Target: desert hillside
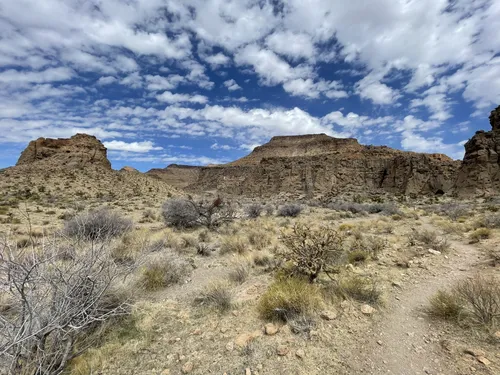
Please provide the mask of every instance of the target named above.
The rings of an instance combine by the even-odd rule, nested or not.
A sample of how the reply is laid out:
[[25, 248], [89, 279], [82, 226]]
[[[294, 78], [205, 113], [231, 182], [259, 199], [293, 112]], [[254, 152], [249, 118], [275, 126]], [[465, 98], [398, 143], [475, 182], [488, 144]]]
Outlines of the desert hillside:
[[205, 167], [172, 166], [144, 174], [128, 166], [119, 171], [112, 170], [105, 147], [95, 138], [81, 133], [69, 139], [39, 139], [29, 144], [16, 166], [0, 171], [0, 374], [156, 374], [437, 374], [500, 374], [500, 251], [500, 202], [498, 196], [498, 109], [490, 116], [493, 131], [477, 133], [466, 145], [466, 155], [462, 163], [441, 155], [403, 152], [385, 147], [362, 146], [355, 139], [336, 139], [323, 135], [276, 137], [247, 156], [228, 165]]

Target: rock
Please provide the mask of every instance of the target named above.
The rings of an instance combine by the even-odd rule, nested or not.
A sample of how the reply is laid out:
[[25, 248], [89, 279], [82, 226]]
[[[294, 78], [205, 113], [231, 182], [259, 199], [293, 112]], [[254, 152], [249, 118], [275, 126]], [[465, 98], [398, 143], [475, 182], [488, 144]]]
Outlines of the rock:
[[277, 350], [277, 354], [280, 356], [285, 356], [289, 353], [290, 349], [285, 345], [278, 345]]
[[62, 138], [57, 139], [45, 138], [40, 138], [30, 142], [17, 161], [16, 166], [31, 164], [39, 164], [41, 163], [61, 167], [76, 168], [83, 167], [87, 165], [95, 165], [111, 170], [111, 164], [107, 158], [107, 149], [96, 137], [85, 134], [77, 134], [68, 139]]
[[234, 349], [234, 343], [232, 342], [228, 342], [230, 343], [227, 343], [225, 348], [226, 348], [227, 351], [233, 351]]
[[325, 320], [335, 320], [337, 317], [338, 316], [336, 311], [331, 310], [327, 310], [320, 313], [320, 317]]
[[370, 315], [374, 313], [375, 311], [375, 310], [372, 306], [365, 304], [361, 306], [361, 312], [366, 315]]
[[296, 357], [297, 357], [301, 359], [303, 359], [305, 356], [305, 351], [302, 349], [298, 349], [295, 353]]
[[479, 356], [475, 358], [479, 361], [477, 362], [479, 362], [485, 365], [485, 366], [489, 366], [491, 363], [486, 357], [482, 356]]
[[264, 328], [265, 334], [271, 336], [276, 334], [277, 332], [278, 334], [279, 329], [275, 324], [271, 323], [267, 323]]
[[244, 348], [245, 347], [252, 341], [257, 337], [261, 335], [261, 331], [255, 331], [251, 333], [243, 333], [237, 336], [235, 340], [234, 339], [234, 344], [240, 348]]
[[193, 371], [194, 366], [192, 362], [186, 362], [183, 366], [181, 370], [183, 374], [187, 374]]
[[428, 249], [428, 253], [435, 255], [440, 255], [441, 253], [442, 252], [432, 249]]
[[170, 375], [170, 370], [168, 369], [163, 370], [160, 374], [161, 375]]
[[500, 331], [497, 331], [494, 333], [494, 337], [498, 339], [500, 339]]
[[251, 375], [251, 371], [250, 368], [246, 368], [245, 371], [245, 375]]
[[198, 178], [201, 167], [192, 166], [186, 165], [182, 165], [172, 164], [163, 169], [158, 168], [152, 169], [146, 172], [146, 174], [153, 176], [161, 180], [174, 187], [182, 189], [196, 182]]
[[464, 353], [467, 354], [471, 355], [475, 357], [485, 356], [485, 352], [483, 350], [472, 348], [468, 348], [464, 350]]
[[465, 155], [458, 173], [456, 185], [454, 191], [458, 196], [463, 197], [478, 195], [491, 195], [498, 194], [500, 187], [500, 122], [499, 118], [500, 114], [500, 106], [491, 112], [489, 119], [492, 130], [488, 132], [482, 131], [478, 131], [465, 145]]
[[383, 342], [380, 340], [379, 341], [378, 339], [377, 344], [381, 346], [383, 345]]

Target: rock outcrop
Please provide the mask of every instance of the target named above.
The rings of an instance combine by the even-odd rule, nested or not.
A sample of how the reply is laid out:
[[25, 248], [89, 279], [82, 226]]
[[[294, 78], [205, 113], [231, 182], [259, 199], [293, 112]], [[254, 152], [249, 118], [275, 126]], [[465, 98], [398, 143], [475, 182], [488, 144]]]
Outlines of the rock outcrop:
[[500, 191], [500, 105], [489, 115], [490, 124], [492, 128], [490, 132], [478, 131], [465, 145], [465, 155], [459, 171], [455, 189], [458, 196], [499, 195]]
[[361, 146], [356, 139], [339, 139], [320, 134], [316, 135], [275, 137], [268, 143], [255, 149], [250, 155], [226, 165], [200, 168], [198, 180], [188, 187], [197, 190], [217, 190], [234, 194], [261, 196], [270, 196], [282, 193], [311, 196], [348, 193], [353, 192], [365, 193], [424, 194], [441, 194], [450, 191], [454, 185], [460, 163], [442, 154], [425, 154], [401, 151], [382, 146]]
[[61, 138], [57, 139], [45, 138], [40, 138], [30, 142], [28, 146], [22, 153], [15, 166], [28, 165], [41, 162], [52, 164], [57, 167], [76, 168], [82, 167], [86, 165], [92, 165], [111, 169], [111, 164], [107, 158], [107, 150], [101, 142], [96, 137], [85, 134], [77, 134], [68, 139]]
[[195, 183], [198, 179], [200, 170], [203, 168], [201, 167], [185, 165], [172, 164], [162, 169], [158, 168], [152, 169], [145, 173], [148, 175], [157, 178], [176, 188], [184, 188]]

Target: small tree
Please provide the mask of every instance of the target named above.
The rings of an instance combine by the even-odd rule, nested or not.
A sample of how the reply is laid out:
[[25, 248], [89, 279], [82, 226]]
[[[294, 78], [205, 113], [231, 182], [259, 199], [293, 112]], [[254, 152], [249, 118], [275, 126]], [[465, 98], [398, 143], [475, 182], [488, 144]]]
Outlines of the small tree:
[[306, 225], [300, 224], [296, 224], [291, 233], [282, 235], [282, 241], [286, 247], [284, 250], [278, 252], [278, 256], [282, 257], [286, 262], [291, 262], [298, 272], [308, 277], [311, 283], [318, 277], [321, 272], [327, 272], [329, 267], [338, 262], [344, 251], [343, 247], [344, 237], [338, 232], [330, 228], [326, 227], [318, 229], [314, 229]]

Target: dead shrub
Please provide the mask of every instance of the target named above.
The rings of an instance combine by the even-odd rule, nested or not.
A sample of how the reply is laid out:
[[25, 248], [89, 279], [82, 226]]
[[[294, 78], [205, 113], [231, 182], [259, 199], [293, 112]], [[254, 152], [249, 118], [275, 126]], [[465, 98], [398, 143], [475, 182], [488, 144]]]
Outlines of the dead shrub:
[[248, 264], [245, 262], [241, 262], [233, 267], [229, 273], [229, 279], [233, 282], [240, 284], [244, 283], [247, 279], [249, 277], [250, 271]]
[[248, 217], [253, 219], [256, 218], [260, 217], [261, 214], [263, 210], [263, 208], [261, 204], [251, 204], [245, 208], [245, 211]]
[[87, 213], [76, 216], [65, 223], [63, 233], [68, 236], [83, 240], [93, 241], [107, 240], [121, 235], [132, 229], [132, 221], [122, 217], [117, 213], [106, 209], [101, 209], [96, 211], [91, 211]]
[[301, 206], [297, 204], [288, 204], [281, 206], [278, 210], [277, 215], [281, 217], [295, 217], [299, 216], [302, 211], [303, 210]]

